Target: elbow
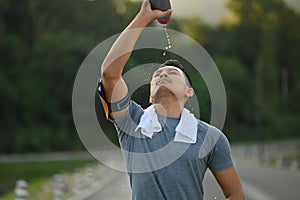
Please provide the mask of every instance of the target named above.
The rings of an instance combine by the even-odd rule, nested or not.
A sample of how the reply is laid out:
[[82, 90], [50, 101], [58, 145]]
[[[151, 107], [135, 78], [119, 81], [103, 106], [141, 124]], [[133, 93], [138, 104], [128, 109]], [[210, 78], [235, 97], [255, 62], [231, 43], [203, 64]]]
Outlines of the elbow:
[[238, 196], [237, 200], [238, 199], [241, 200], [245, 200], [245, 195], [243, 191], [242, 191], [237, 194]]
[[118, 80], [120, 79], [122, 75], [119, 73], [115, 71], [108, 68], [104, 69], [106, 70], [101, 70], [101, 79], [104, 80], [108, 80], [112, 81], [114, 80]]
[[114, 79], [114, 75], [115, 77], [114, 73], [110, 72], [110, 70], [104, 70], [106, 71], [101, 71], [101, 78], [104, 79], [108, 79], [106, 80], [113, 79]]
[[243, 191], [238, 191], [240, 192], [237, 192], [226, 197], [226, 200], [245, 200], [245, 195]]

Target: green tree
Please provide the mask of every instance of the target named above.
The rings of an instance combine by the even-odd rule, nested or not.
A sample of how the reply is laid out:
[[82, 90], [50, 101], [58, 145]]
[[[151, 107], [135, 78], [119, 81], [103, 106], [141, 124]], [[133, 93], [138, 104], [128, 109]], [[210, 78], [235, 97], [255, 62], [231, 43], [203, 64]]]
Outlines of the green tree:
[[137, 4], [127, 0], [124, 5], [127, 11], [122, 13], [116, 6], [119, 1], [102, 0], [98, 1], [66, 0], [68, 1], [25, 0], [21, 2], [4, 0], [0, 4], [0, 34], [1, 38], [0, 45], [0, 96], [1, 100], [0, 111], [0, 153], [55, 150], [65, 150], [78, 148], [82, 146], [76, 133], [72, 119], [71, 98], [73, 83], [78, 69], [87, 54], [99, 43], [105, 39], [119, 32], [125, 27], [129, 17], [135, 13]]
[[[289, 122], [285, 121], [285, 125], [281, 124], [284, 120], [279, 120], [286, 115], [294, 115], [295, 118], [299, 118], [299, 114], [287, 113], [289, 110], [286, 100], [290, 91], [296, 89], [298, 80], [294, 75], [299, 74], [296, 65], [299, 64], [299, 37], [295, 37], [296, 33], [298, 36], [300, 32], [299, 26], [295, 25], [300, 23], [300, 15], [291, 9], [282, 0], [272, 1], [268, 0], [258, 1], [249, 1], [231, 0], [229, 6], [235, 14], [237, 20], [234, 29], [236, 38], [241, 37], [243, 42], [237, 43], [234, 52], [247, 52], [241, 53], [241, 57], [244, 62], [250, 69], [255, 78], [256, 102], [255, 116], [256, 116], [256, 131], [266, 138], [275, 137], [283, 137], [286, 135], [290, 135], [289, 132], [295, 132], [291, 129], [287, 130], [277, 127], [281, 125], [288, 127]], [[244, 36], [245, 31], [249, 33]]]
[[[198, 19], [187, 19], [180, 24], [183, 31], [191, 36], [206, 48], [213, 58], [218, 60], [218, 65], [223, 74], [224, 82], [230, 83], [226, 93], [231, 94], [231, 90], [235, 91], [234, 97], [228, 96], [229, 100], [229, 110], [232, 102], [236, 103], [233, 109], [234, 113], [228, 115], [228, 122], [232, 128], [237, 127], [245, 132], [252, 132], [256, 139], [265, 139], [295, 136], [299, 135], [296, 130], [300, 126], [295, 123], [300, 120], [299, 111], [299, 105], [294, 102], [299, 102], [299, 72], [300, 42], [299, 38], [300, 32], [300, 18], [299, 13], [288, 7], [283, 0], [232, 0], [227, 4], [234, 17], [232, 21], [228, 21], [213, 27]], [[250, 90], [237, 90], [237, 87], [244, 84], [235, 85], [231, 83], [233, 78], [227, 75], [235, 71], [244, 73], [237, 73], [246, 84], [251, 86]], [[246, 106], [247, 115], [241, 116], [237, 109], [239, 106], [243, 111]], [[230, 67], [221, 68], [220, 66], [227, 66], [232, 64], [236, 70]], [[245, 96], [250, 98], [240, 98]], [[248, 95], [251, 90], [251, 96]], [[234, 99], [240, 99], [238, 102]]]

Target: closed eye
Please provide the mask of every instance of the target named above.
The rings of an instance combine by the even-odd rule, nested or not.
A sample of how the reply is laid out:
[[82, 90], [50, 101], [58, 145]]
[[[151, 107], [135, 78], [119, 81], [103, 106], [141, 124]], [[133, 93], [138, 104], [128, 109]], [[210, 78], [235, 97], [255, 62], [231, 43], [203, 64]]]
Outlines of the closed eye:
[[156, 73], [152, 76], [154, 77], [158, 77], [160, 74], [161, 73]]
[[[176, 75], [181, 73], [176, 69], [169, 69], [165, 72], [167, 72], [167, 74], [172, 75]], [[156, 71], [153, 75], [153, 77], [157, 77], [161, 75], [159, 74], [161, 74], [163, 70], [160, 70]]]
[[178, 71], [170, 71], [169, 74], [178, 74]]

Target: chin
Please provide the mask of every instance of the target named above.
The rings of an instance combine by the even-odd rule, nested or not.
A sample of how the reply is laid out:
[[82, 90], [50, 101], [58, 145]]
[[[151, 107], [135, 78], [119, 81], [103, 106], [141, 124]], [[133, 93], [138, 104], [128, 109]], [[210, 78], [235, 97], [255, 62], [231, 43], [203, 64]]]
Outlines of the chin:
[[172, 92], [172, 90], [168, 87], [165, 85], [159, 85], [158, 87], [157, 85], [156, 92], [156, 93], [159, 92]]
[[153, 94], [154, 98], [160, 96], [169, 95], [173, 95], [171, 96], [175, 95], [173, 91], [169, 88], [164, 85], [160, 85], [154, 90]]

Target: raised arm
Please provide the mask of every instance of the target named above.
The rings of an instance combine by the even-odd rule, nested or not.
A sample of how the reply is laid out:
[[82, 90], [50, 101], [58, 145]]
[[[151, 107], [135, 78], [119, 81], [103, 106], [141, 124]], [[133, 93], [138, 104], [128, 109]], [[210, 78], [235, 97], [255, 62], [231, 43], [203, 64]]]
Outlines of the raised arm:
[[[145, 0], [142, 5], [140, 10], [136, 16], [120, 35], [111, 48], [109, 52], [103, 62], [101, 68], [101, 77], [105, 95], [107, 103], [112, 103], [117, 102], [123, 99], [128, 94], [128, 89], [122, 77], [122, 72], [126, 63], [127, 62], [138, 39], [142, 31], [149, 23], [155, 19], [164, 17], [172, 12], [172, 10], [163, 11], [157, 10], [152, 10], [149, 0]], [[110, 113], [111, 118], [117, 118], [124, 114], [128, 110], [128, 106], [120, 111]]]

